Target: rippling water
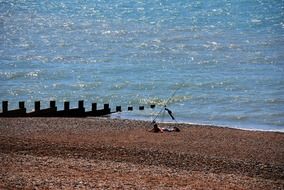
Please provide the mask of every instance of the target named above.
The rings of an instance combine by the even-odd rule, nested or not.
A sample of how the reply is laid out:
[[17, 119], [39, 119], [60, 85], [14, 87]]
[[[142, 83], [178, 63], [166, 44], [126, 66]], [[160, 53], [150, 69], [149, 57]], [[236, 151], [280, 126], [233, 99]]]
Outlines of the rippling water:
[[[89, 110], [91, 102], [105, 103], [109, 102], [112, 106], [121, 105], [125, 107], [129, 105], [133, 106], [155, 104], [162, 106], [175, 90], [179, 89], [168, 105], [173, 111], [178, 121], [198, 123], [206, 123], [236, 127], [284, 131], [284, 79], [283, 75], [284, 65], [284, 0], [264, 0], [249, 1], [239, 0], [191, 1], [158, 0], [148, 1], [128, 1], [124, 0], [110, 1], [103, 0], [93, 1], [89, 0], [80, 1], [54, 0], [48, 1], [10, 0], [0, 1], [0, 100], [10, 100], [10, 108], [16, 108], [18, 100], [25, 100], [28, 108], [32, 109], [34, 100], [43, 100], [43, 106], [48, 106], [48, 100], [56, 99], [60, 107], [65, 100], [72, 101], [71, 106], [76, 106], [78, 99], [84, 99]], [[160, 108], [141, 112], [123, 113], [119, 117], [132, 117], [146, 119], [152, 119]]]

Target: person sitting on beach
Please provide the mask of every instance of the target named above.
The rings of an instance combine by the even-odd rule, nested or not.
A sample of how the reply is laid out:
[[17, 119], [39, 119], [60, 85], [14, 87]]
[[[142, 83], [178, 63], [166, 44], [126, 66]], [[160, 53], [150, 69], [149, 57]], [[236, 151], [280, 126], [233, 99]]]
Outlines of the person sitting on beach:
[[152, 132], [157, 133], [161, 132], [165, 132], [163, 131], [168, 132], [180, 132], [180, 129], [179, 128], [175, 126], [171, 128], [162, 128], [158, 127], [157, 123], [156, 122], [152, 122], [154, 123], [153, 127], [154, 128], [149, 131]]
[[157, 123], [154, 121], [153, 124], [154, 122], [153, 128], [149, 131], [152, 132], [156, 133], [163, 132], [163, 130], [162, 129], [158, 127]]

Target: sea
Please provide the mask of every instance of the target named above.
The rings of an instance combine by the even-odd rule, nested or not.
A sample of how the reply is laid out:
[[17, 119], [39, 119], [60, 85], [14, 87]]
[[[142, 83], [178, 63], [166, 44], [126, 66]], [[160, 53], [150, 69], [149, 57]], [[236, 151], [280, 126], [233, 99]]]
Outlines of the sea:
[[[9, 100], [9, 109], [17, 109], [19, 101], [24, 101], [28, 111], [33, 111], [34, 101], [40, 100], [42, 108], [49, 107], [49, 100], [56, 100], [59, 109], [63, 108], [63, 101], [71, 101], [71, 107], [76, 107], [78, 100], [84, 100], [86, 109], [90, 111], [92, 102], [97, 102], [99, 108], [108, 102], [113, 111], [118, 106], [122, 106], [122, 113], [111, 114], [114, 118], [146, 120], [155, 119], [168, 122], [207, 124], [252, 130], [277, 131], [284, 132], [284, 0], [154, 0], [0, 0], [0, 101]], [[165, 104], [167, 109], [171, 110], [175, 120], [165, 111]], [[127, 111], [127, 106], [133, 106], [134, 112]], [[145, 106], [145, 110], [139, 111], [138, 106]], [[157, 106], [153, 109], [149, 108], [152, 104]]]

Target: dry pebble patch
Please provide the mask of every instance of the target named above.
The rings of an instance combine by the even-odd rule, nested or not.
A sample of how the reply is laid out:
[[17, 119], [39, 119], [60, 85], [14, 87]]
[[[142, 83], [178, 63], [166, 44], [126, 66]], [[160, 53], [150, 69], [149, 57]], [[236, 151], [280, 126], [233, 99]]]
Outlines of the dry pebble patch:
[[284, 189], [284, 137], [282, 133], [254, 132], [208, 126], [178, 125], [182, 129], [182, 133], [170, 133], [156, 134], [147, 132], [149, 123], [138, 121], [84, 118], [26, 118], [10, 119], [0, 118], [0, 189]]
[[[27, 155], [21, 155], [15, 154], [11, 155], [1, 154], [2, 162], [1, 168], [0, 183], [8, 189], [63, 189], [90, 189], [94, 188], [103, 189], [116, 189], [118, 188], [129, 189], [203, 189], [236, 189], [265, 189], [269, 188], [276, 189], [281, 183], [256, 179], [244, 176], [229, 174], [218, 174], [203, 172], [177, 170], [165, 167], [141, 165], [124, 162], [116, 162], [112, 161], [66, 158], [46, 157], [38, 157]], [[22, 167], [21, 171], [17, 170]], [[46, 162], [50, 163], [47, 166]], [[8, 163], [13, 163], [12, 165]]]

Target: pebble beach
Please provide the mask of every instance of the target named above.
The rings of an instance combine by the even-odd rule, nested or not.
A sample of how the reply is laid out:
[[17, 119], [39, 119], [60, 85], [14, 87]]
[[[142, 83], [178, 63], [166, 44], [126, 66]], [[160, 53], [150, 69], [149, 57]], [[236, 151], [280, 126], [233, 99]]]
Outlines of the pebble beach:
[[0, 189], [284, 189], [284, 134], [279, 132], [271, 132], [249, 131], [220, 127], [183, 124], [158, 124], [162, 127], [176, 126], [180, 128], [182, 132], [149, 133], [151, 122], [104, 118], [0, 118]]

